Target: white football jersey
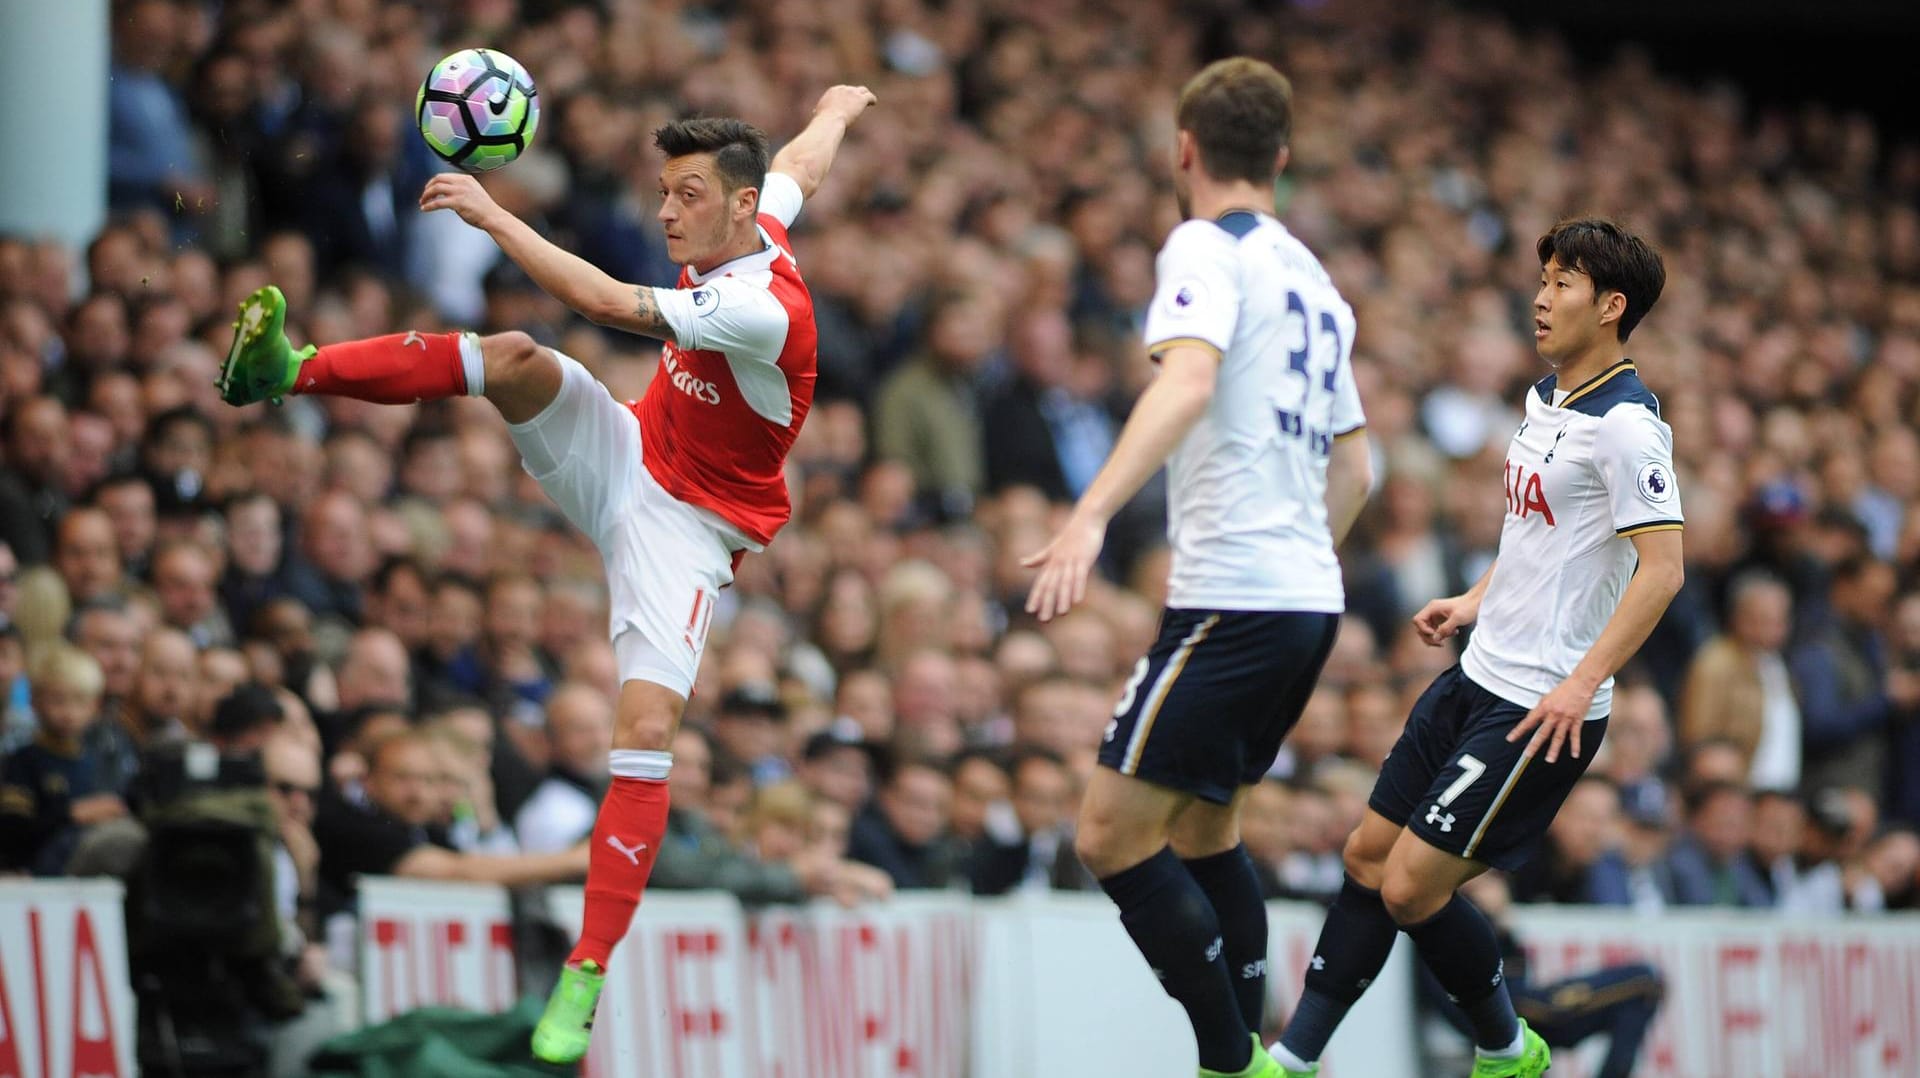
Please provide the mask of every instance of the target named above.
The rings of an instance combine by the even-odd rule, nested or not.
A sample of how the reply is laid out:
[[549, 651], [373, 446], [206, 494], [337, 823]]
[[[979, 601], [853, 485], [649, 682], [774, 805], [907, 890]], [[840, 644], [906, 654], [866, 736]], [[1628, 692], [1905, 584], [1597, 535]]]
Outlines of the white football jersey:
[[[1683, 516], [1672, 460], [1672, 431], [1659, 417], [1659, 406], [1630, 361], [1622, 361], [1569, 393], [1560, 392], [1552, 375], [1527, 392], [1525, 419], [1509, 446], [1504, 471], [1507, 510], [1494, 570], [1462, 662], [1463, 671], [1484, 689], [1529, 709], [1573, 672], [1610, 621], [1638, 562], [1630, 537], [1652, 531], [1681, 529]], [[1588, 720], [1606, 717], [1611, 711], [1611, 678], [1595, 693]]]
[[1206, 412], [1168, 459], [1169, 533], [1172, 551], [1169, 607], [1341, 613], [1345, 606], [1340, 566], [1331, 541], [1324, 501], [1329, 450], [1334, 439], [1361, 430], [1365, 422], [1350, 363], [1356, 318], [1315, 256], [1276, 219], [1247, 211], [1232, 211], [1216, 221], [1190, 220], [1173, 229], [1157, 259], [1157, 291], [1147, 313], [1144, 336], [1155, 359], [1176, 345], [1198, 343], [1221, 354], [1215, 393]]

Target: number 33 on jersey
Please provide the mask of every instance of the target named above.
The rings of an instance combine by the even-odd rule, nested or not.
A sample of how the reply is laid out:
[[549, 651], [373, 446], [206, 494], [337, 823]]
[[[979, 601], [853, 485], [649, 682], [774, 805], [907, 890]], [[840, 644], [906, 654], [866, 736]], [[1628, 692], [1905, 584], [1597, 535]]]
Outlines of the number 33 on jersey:
[[1360, 430], [1365, 422], [1350, 363], [1355, 317], [1315, 256], [1274, 217], [1236, 210], [1215, 221], [1190, 220], [1172, 231], [1157, 260], [1157, 293], [1148, 310], [1144, 336], [1155, 359], [1184, 344], [1219, 354], [1218, 385], [1208, 411], [1168, 459], [1169, 533], [1174, 551], [1169, 607], [1343, 613], [1344, 594], [1325, 516], [1327, 458], [1334, 438]]

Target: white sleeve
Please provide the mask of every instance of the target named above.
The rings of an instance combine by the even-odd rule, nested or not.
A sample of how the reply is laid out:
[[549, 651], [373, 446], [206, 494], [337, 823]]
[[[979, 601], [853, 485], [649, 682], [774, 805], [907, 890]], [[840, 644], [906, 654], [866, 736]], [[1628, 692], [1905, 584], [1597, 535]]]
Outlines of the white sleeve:
[[790, 227], [802, 208], [804, 196], [797, 181], [785, 173], [769, 171], [761, 188], [759, 199], [759, 212], [774, 216], [784, 227]]
[[734, 360], [755, 360], [770, 365], [777, 363], [790, 327], [787, 311], [768, 290], [730, 277], [721, 277], [689, 289], [654, 288], [654, 296], [663, 317], [674, 330], [674, 341], [681, 349], [721, 351]]
[[1352, 351], [1356, 321], [1350, 310], [1337, 315], [1342, 330], [1330, 419], [1330, 431], [1335, 438], [1362, 430], [1366, 425], [1366, 419], [1362, 406], [1352, 365]]
[[1595, 466], [1608, 493], [1615, 532], [1628, 537], [1650, 531], [1681, 529], [1684, 519], [1672, 458], [1671, 430], [1645, 406], [1625, 403], [1612, 409], [1602, 420], [1594, 449]]
[[1236, 328], [1240, 303], [1240, 288], [1235, 246], [1232, 237], [1211, 223], [1195, 221], [1182, 224], [1171, 233], [1156, 260], [1156, 292], [1147, 312], [1143, 337], [1150, 353], [1156, 360], [1175, 344], [1196, 341], [1225, 354]]

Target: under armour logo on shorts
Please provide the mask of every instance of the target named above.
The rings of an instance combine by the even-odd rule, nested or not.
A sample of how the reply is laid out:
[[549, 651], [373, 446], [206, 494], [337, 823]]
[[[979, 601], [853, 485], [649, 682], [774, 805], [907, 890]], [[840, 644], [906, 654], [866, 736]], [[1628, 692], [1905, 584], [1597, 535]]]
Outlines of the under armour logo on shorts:
[[1438, 823], [1442, 832], [1450, 834], [1456, 819], [1455, 815], [1449, 813], [1443, 814], [1439, 805], [1430, 806], [1430, 810], [1424, 821], [1430, 824]]

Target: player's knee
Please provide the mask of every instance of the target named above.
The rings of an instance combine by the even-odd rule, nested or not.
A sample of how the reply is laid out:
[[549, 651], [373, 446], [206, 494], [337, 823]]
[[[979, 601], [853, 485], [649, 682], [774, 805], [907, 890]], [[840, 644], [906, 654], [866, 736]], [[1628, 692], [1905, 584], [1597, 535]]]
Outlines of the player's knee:
[[679, 719], [679, 709], [662, 700], [628, 702], [620, 709], [612, 742], [615, 749], [658, 751], [668, 751]]
[[1427, 920], [1440, 911], [1450, 899], [1452, 892], [1443, 892], [1405, 869], [1389, 864], [1378, 888], [1383, 904], [1396, 924], [1405, 927]]
[[523, 377], [543, 359], [543, 349], [527, 333], [520, 331], [508, 331], [484, 337], [480, 342], [489, 384], [511, 382]]
[[1366, 841], [1363, 830], [1356, 830], [1348, 839], [1343, 849], [1343, 862], [1347, 875], [1363, 887], [1377, 891], [1381, 890], [1386, 858], [1383, 852], [1374, 848]]
[[1139, 845], [1113, 815], [1084, 805], [1075, 832], [1075, 851], [1087, 869], [1098, 879], [1103, 879], [1127, 868], [1151, 855], [1154, 851], [1139, 852]]

